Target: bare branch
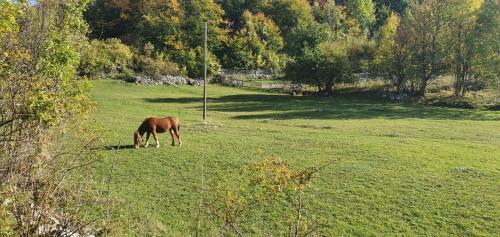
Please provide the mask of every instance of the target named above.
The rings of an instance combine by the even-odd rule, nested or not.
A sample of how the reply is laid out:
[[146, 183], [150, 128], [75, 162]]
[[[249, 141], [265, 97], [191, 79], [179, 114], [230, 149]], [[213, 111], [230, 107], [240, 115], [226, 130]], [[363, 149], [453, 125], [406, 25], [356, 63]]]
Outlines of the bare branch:
[[234, 224], [230, 222], [229, 224], [228, 222], [229, 225], [238, 236], [243, 237], [243, 235]]
[[5, 121], [0, 122], [0, 127], [2, 127], [15, 121], [15, 119], [13, 118]]
[[305, 232], [304, 237], [306, 237], [315, 232], [318, 230], [319, 230], [320, 226], [318, 225], [316, 225], [316, 226], [306, 233]]
[[116, 160], [117, 156], [119, 150], [121, 145], [121, 141], [120, 140], [118, 147], [119, 148], [115, 150], [115, 152], [111, 168], [108, 179], [107, 184], [107, 191], [106, 210], [106, 223], [109, 223], [109, 218], [110, 200], [110, 186], [113, 173]]
[[298, 195], [298, 207], [296, 209], [297, 214], [296, 215], [296, 219], [295, 228], [294, 237], [298, 237], [300, 229], [300, 224], [301, 212], [303, 208], [302, 201], [302, 193], [300, 190], [297, 195]]

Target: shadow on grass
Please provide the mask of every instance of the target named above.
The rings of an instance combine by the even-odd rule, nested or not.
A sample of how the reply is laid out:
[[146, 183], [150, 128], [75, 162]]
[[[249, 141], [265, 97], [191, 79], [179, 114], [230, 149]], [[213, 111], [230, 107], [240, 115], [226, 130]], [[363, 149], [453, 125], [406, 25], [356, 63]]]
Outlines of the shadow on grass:
[[[371, 119], [375, 118], [386, 119], [419, 118], [425, 119], [448, 120], [500, 120], [500, 116], [486, 113], [476, 110], [454, 109], [438, 107], [430, 107], [421, 105], [398, 103], [363, 98], [352, 96], [318, 97], [310, 97], [264, 94], [245, 94], [241, 95], [230, 95], [212, 98], [208, 98], [209, 110], [213, 111], [243, 113], [249, 114], [239, 114], [232, 117], [236, 119], [272, 119], [277, 120], [300, 119]], [[195, 103], [201, 103], [201, 98], [191, 97], [184, 98], [148, 98], [143, 100], [152, 103], [180, 103], [184, 104]]]
[[145, 102], [154, 103], [183, 103], [181, 104], [190, 103], [201, 103], [203, 102], [203, 98], [201, 97], [183, 97], [179, 98], [145, 98], [144, 100]]
[[104, 146], [104, 149], [109, 150], [121, 150], [128, 149], [132, 149], [135, 147], [132, 145], [113, 145], [111, 146]]

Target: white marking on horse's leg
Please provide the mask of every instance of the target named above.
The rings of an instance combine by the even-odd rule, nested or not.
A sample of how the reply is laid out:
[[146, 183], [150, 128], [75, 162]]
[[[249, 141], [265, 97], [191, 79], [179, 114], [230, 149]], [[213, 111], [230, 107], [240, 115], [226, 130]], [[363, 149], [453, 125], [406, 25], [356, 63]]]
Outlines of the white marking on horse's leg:
[[150, 134], [148, 131], [146, 138], [146, 143], [145, 147], [148, 147], [149, 146], [149, 142]]
[[158, 149], [159, 147], [159, 140], [157, 135], [156, 130], [153, 130], [152, 134], [153, 132], [153, 137], [155, 140], [157, 145], [156, 146]]
[[179, 144], [179, 146], [182, 146], [182, 141], [178, 130], [176, 130], [176, 134]]
[[171, 135], [172, 141], [171, 145], [174, 146], [175, 146], [175, 134], [173, 130], [174, 129], [170, 129], [170, 133]]

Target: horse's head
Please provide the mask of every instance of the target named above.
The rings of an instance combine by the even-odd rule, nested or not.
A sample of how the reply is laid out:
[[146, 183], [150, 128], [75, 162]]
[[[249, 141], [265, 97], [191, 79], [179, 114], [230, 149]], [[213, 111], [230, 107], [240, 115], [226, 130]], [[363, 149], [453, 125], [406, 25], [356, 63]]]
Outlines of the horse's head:
[[137, 150], [139, 148], [141, 143], [142, 143], [142, 138], [138, 131], [137, 130], [134, 134], [134, 146]]

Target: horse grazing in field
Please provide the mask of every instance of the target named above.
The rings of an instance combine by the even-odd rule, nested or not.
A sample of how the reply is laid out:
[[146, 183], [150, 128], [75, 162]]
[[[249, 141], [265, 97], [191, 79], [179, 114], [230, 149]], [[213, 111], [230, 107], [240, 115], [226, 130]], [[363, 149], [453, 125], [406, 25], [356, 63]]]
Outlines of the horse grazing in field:
[[147, 133], [146, 139], [146, 143], [145, 147], [149, 147], [149, 138], [152, 133], [156, 143], [156, 147], [159, 148], [159, 141], [156, 133], [163, 133], [168, 130], [170, 132], [172, 139], [172, 146], [175, 146], [175, 138], [176, 136], [181, 147], [182, 143], [180, 136], [180, 126], [179, 119], [175, 117], [168, 117], [161, 118], [151, 117], [145, 118], [141, 125], [140, 125], [138, 129], [134, 134], [134, 146], [137, 150], [140, 146], [143, 141], [143, 137], [144, 133]]

